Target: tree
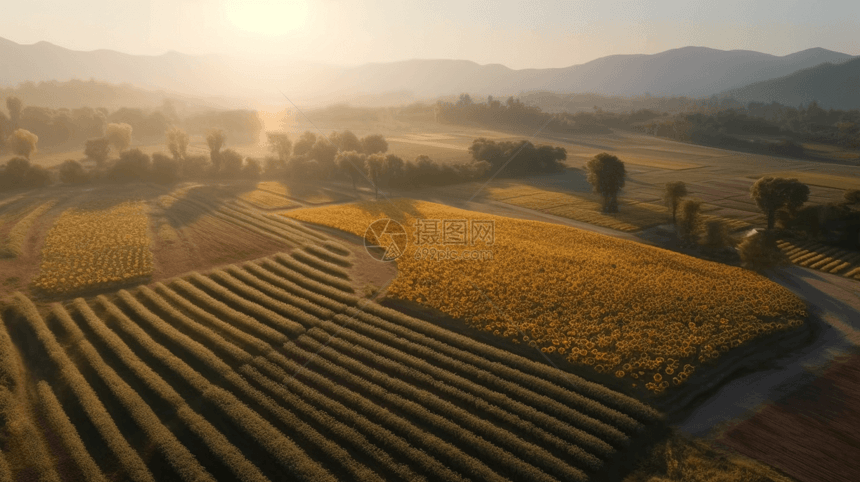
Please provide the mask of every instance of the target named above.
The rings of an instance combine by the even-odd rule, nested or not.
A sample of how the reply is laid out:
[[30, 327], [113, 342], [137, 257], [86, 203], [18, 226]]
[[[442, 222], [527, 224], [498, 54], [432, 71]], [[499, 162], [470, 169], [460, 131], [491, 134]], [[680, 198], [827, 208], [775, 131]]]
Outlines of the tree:
[[6, 164], [0, 176], [0, 188], [7, 189], [12, 189], [24, 187], [25, 179], [27, 174], [31, 167], [31, 163], [28, 159], [21, 157], [16, 157], [9, 160]]
[[767, 229], [772, 231], [775, 221], [776, 211], [785, 206], [792, 215], [808, 200], [809, 192], [809, 187], [795, 179], [789, 179], [769, 177], [763, 177], [754, 183], [750, 192], [751, 197], [767, 217]]
[[264, 173], [267, 178], [281, 178], [285, 176], [287, 171], [287, 162], [277, 157], [267, 156], [264, 161]]
[[[174, 160], [178, 161], [184, 159], [187, 155], [187, 149], [189, 142], [189, 136], [183, 129], [176, 127], [172, 127], [166, 131], [166, 142], [168, 149], [171, 153]], [[165, 100], [165, 104], [169, 101]]]
[[18, 98], [13, 96], [9, 96], [6, 100], [6, 105], [10, 115], [10, 121], [12, 129], [17, 129], [20, 119], [21, 113], [23, 109], [23, 105], [22, 101]]
[[703, 244], [708, 248], [713, 249], [720, 249], [729, 245], [731, 241], [725, 222], [719, 219], [711, 219], [705, 223], [705, 236]]
[[49, 172], [44, 167], [37, 165], [32, 165], [25, 175], [23, 186], [29, 188], [38, 188], [46, 186], [51, 183], [51, 177]]
[[109, 176], [112, 180], [119, 182], [141, 182], [149, 179], [151, 171], [151, 160], [149, 156], [139, 149], [135, 148], [122, 151], [118, 159], [111, 169]]
[[180, 177], [187, 179], [202, 179], [206, 174], [211, 160], [204, 154], [198, 155], [189, 155], [180, 163]]
[[615, 156], [604, 152], [596, 155], [586, 165], [588, 172], [587, 180], [593, 187], [594, 191], [603, 198], [603, 212], [618, 212], [617, 199], [617, 195], [620, 189], [624, 187], [626, 174], [624, 163]]
[[242, 177], [249, 179], [259, 179], [263, 171], [261, 163], [259, 160], [251, 158], [247, 158], [244, 166], [242, 170]]
[[361, 151], [368, 155], [387, 152], [389, 147], [387, 142], [383, 136], [378, 134], [374, 134], [366, 136], [361, 139]]
[[320, 178], [328, 177], [335, 168], [335, 158], [338, 154], [338, 150], [337, 146], [325, 138], [320, 137], [316, 142], [311, 150], [307, 155], [311, 159], [316, 160], [319, 168], [317, 172]]
[[182, 158], [177, 158], [175, 152], [173, 158], [167, 156], [159, 152], [152, 155], [152, 178], [154, 182], [165, 184], [171, 184], [176, 182], [179, 178], [180, 164]]
[[385, 156], [377, 153], [367, 156], [365, 160], [365, 169], [374, 187], [375, 195], [375, 199], [378, 199], [378, 188], [380, 180], [383, 174]]
[[220, 150], [223, 146], [226, 139], [226, 135], [223, 130], [218, 129], [212, 130], [207, 133], [206, 138], [207, 144], [210, 150], [210, 157], [214, 170], [216, 173], [220, 172], [222, 159]]
[[776, 235], [771, 231], [766, 231], [762, 232], [757, 232], [744, 238], [738, 246], [738, 252], [744, 267], [748, 269], [759, 271], [782, 265], [788, 263], [788, 259], [784, 253], [778, 248], [776, 241]]
[[402, 185], [404, 174], [404, 160], [398, 156], [393, 154], [389, 154], [385, 156], [383, 170], [382, 168], [384, 183], [385, 187], [390, 187], [394, 185]]
[[677, 218], [676, 214], [682, 198], [688, 195], [685, 183], [681, 181], [677, 181], [673, 182], [666, 183], [663, 197], [664, 204], [672, 211], [672, 220], [674, 225], [677, 225]]
[[317, 140], [317, 136], [312, 132], [306, 131], [300, 137], [293, 146], [293, 155], [299, 156], [308, 154], [315, 144]]
[[843, 195], [844, 203], [848, 205], [860, 205], [860, 190], [856, 189], [852, 189], [850, 190], [846, 190]]
[[287, 162], [291, 154], [292, 148], [292, 143], [287, 133], [283, 132], [267, 132], [267, 138], [269, 146], [269, 150], [283, 163]]
[[88, 139], [85, 144], [84, 154], [90, 159], [96, 162], [98, 166], [103, 166], [110, 154], [110, 143], [106, 137], [102, 137], [100, 138]]
[[680, 206], [681, 216], [680, 215], [681, 221], [678, 227], [682, 238], [690, 242], [694, 241], [701, 222], [700, 214], [701, 206], [701, 201], [689, 199], [682, 202]]
[[12, 151], [16, 155], [29, 159], [32, 154], [36, 152], [37, 145], [39, 138], [34, 134], [24, 129], [16, 129], [7, 139], [7, 145]]
[[67, 184], [82, 184], [88, 182], [89, 177], [83, 166], [78, 161], [69, 159], [63, 162], [59, 169], [59, 178], [62, 183]]
[[231, 178], [235, 178], [240, 176], [243, 168], [244, 160], [243, 156], [233, 149], [226, 149], [220, 153], [221, 163], [221, 169], [220, 173], [225, 176]]
[[362, 143], [354, 133], [348, 130], [344, 130], [343, 132], [339, 133], [335, 131], [329, 135], [329, 139], [336, 147], [337, 151], [353, 151], [362, 152]]
[[121, 153], [130, 146], [132, 138], [132, 128], [129, 124], [123, 123], [110, 123], [106, 125], [105, 132], [105, 136], [110, 144], [115, 147], [118, 153]]
[[347, 151], [338, 153], [335, 160], [337, 167], [351, 178], [354, 190], [357, 190], [357, 177], [360, 173], [359, 169], [363, 168], [365, 161], [365, 155], [361, 154], [356, 151]]

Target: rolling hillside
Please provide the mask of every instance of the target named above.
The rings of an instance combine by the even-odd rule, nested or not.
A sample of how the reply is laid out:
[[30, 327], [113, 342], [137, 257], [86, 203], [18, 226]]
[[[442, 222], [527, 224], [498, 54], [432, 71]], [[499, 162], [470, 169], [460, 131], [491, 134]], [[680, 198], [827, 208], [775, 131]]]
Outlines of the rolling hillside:
[[12, 86], [25, 81], [66, 80], [76, 78], [122, 83], [192, 95], [240, 97], [262, 102], [283, 102], [279, 89], [305, 102], [314, 101], [322, 103], [352, 99], [357, 95], [377, 95], [395, 92], [408, 93], [417, 98], [429, 98], [466, 92], [476, 95], [507, 95], [526, 91], [545, 90], [562, 93], [577, 92], [597, 92], [608, 95], [664, 95], [707, 96], [756, 82], [773, 79], [828, 62], [839, 63], [852, 59], [850, 55], [819, 49], [810, 49], [781, 57], [752, 51], [724, 51], [701, 47], [687, 47], [650, 55], [615, 55], [564, 68], [514, 70], [499, 64], [481, 65], [467, 60], [412, 60], [344, 67], [305, 63], [260, 63], [221, 56], [194, 56], [171, 52], [158, 56], [137, 56], [106, 50], [83, 52], [66, 49], [46, 42], [25, 46], [0, 38], [0, 86]]

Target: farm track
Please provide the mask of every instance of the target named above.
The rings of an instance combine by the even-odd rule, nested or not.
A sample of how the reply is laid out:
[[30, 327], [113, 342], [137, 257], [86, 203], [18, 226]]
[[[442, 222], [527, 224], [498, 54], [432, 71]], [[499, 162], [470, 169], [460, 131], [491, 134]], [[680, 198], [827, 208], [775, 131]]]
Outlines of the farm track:
[[[36, 420], [44, 420], [30, 441], [47, 454], [38, 469], [45, 473], [86, 474], [86, 479], [171, 480], [603, 480], [616, 478], [625, 460], [661, 422], [660, 414], [634, 400], [568, 374], [479, 343], [356, 296], [348, 280], [349, 255], [337, 243], [307, 248], [206, 273], [198, 273], [110, 295], [39, 307], [19, 293], [10, 298], [2, 316], [28, 378], [17, 390], [26, 392]], [[322, 236], [306, 228], [223, 207], [222, 215], [247, 223], [268, 221], [266, 228], [319, 244]], [[32, 471], [18, 451], [7, 452], [4, 446], [0, 475], [21, 476]]]

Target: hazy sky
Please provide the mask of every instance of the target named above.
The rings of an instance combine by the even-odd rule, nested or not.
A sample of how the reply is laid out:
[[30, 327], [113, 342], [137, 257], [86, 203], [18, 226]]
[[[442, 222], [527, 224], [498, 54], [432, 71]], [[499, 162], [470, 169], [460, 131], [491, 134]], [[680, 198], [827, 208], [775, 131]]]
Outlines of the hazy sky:
[[744, 49], [784, 55], [815, 46], [860, 56], [860, 1], [663, 0], [630, 2], [579, 0], [539, 1], [531, 2], [448, 0], [353, 1], [343, 0], [32, 0], [7, 3], [0, 13], [0, 36], [25, 45], [44, 40], [75, 50], [111, 49], [129, 53], [158, 55], [170, 50], [193, 54], [216, 53], [279, 57], [337, 64], [353, 64], [422, 58], [456, 58], [485, 63], [500, 63], [513, 68], [560, 67], [583, 63], [605, 55], [656, 52], [691, 45], [727, 50]]

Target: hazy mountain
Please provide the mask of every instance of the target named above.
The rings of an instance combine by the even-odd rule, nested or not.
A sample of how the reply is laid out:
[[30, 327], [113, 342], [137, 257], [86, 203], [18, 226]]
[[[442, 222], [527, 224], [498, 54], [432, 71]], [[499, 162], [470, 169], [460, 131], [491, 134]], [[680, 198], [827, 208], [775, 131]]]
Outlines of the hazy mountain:
[[790, 106], [807, 105], [815, 99], [824, 109], [860, 109], [860, 58], [856, 58], [838, 65], [825, 64], [799, 71], [776, 79], [755, 83], [741, 88], [727, 91], [724, 95], [733, 97], [745, 103], [754, 101], [767, 103], [775, 102]]
[[663, 95], [708, 96], [756, 82], [773, 79], [828, 62], [841, 63], [853, 57], [823, 49], [812, 49], [781, 57], [750, 51], [724, 51], [699, 47], [687, 47], [650, 55], [616, 55], [565, 68], [514, 70], [498, 64], [483, 65], [463, 60], [413, 60], [342, 67], [296, 62], [265, 63], [216, 55], [194, 56], [171, 52], [158, 56], [137, 56], [106, 50], [87, 52], [73, 51], [45, 42], [25, 46], [0, 38], [0, 86], [11, 86], [27, 81], [94, 79], [115, 83], [131, 83], [138, 86], [185, 94], [252, 99], [258, 103], [285, 103], [282, 92], [294, 101], [309, 103], [343, 102], [361, 96], [367, 99], [380, 99], [391, 93], [399, 93], [392, 98], [426, 99], [465, 92], [481, 96], [490, 94], [498, 96], [541, 90], [564, 93], [589, 92], [610, 95]]

